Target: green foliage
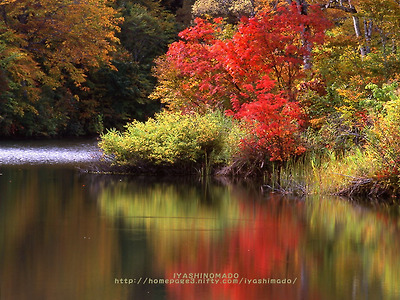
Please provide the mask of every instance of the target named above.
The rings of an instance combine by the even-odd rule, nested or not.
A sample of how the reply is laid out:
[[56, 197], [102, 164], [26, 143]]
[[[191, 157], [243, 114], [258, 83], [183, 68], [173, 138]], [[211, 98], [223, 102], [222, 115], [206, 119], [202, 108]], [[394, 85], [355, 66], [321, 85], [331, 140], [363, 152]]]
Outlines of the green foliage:
[[119, 7], [123, 10], [124, 22], [121, 26], [121, 31], [118, 35], [122, 44], [130, 53], [134, 61], [143, 65], [151, 65], [154, 58], [162, 54], [167, 50], [167, 46], [174, 41], [178, 31], [178, 26], [174, 20], [174, 16], [165, 10], [156, 2], [149, 2], [147, 6], [128, 2]]
[[396, 93], [396, 91], [398, 87], [398, 83], [397, 82], [393, 82], [390, 84], [383, 84], [381, 88], [377, 87], [379, 86], [373, 83], [369, 83], [366, 87], [367, 90], [371, 90], [373, 98], [377, 100], [378, 101], [383, 101], [396, 100], [398, 96]]
[[153, 87], [152, 79], [150, 75], [150, 71], [143, 70], [139, 64], [128, 60], [123, 59], [112, 61], [118, 70], [114, 70], [106, 66], [104, 66], [97, 71], [91, 72], [87, 79], [87, 85], [89, 89], [77, 91], [81, 100], [95, 103], [94, 111], [86, 111], [95, 117], [99, 114], [103, 114], [103, 120], [105, 128], [111, 128], [115, 127], [121, 130], [125, 124], [133, 119], [144, 120], [160, 108], [160, 104], [155, 101], [149, 101], [147, 97]]
[[384, 83], [381, 88], [376, 84], [370, 83], [364, 88], [369, 92], [367, 96], [360, 103], [360, 105], [366, 108], [370, 109], [372, 114], [379, 114], [384, 110], [384, 106], [386, 102], [390, 101], [394, 101], [398, 97], [397, 92], [398, 84], [397, 82], [393, 82], [389, 84]]
[[127, 125], [125, 132], [120, 132], [113, 129], [102, 135], [99, 145], [107, 155], [112, 155], [118, 163], [136, 165], [143, 163], [147, 163], [159, 165], [163, 164], [200, 163], [213, 164], [227, 162], [239, 145], [242, 136], [238, 125], [231, 119], [224, 116], [219, 112], [214, 112], [201, 115], [197, 113], [189, 114], [182, 114], [178, 112], [163, 111], [144, 123], [135, 121]]
[[152, 74], [153, 60], [167, 51], [167, 47], [177, 36], [178, 28], [173, 15], [161, 7], [158, 2], [145, 1], [141, 4], [126, 1], [119, 4], [124, 20], [121, 26], [121, 32], [117, 34], [121, 42], [121, 46], [113, 61], [116, 70], [104, 65], [100, 70], [96, 70], [89, 75], [88, 82], [89, 92], [80, 93], [81, 97], [95, 99], [99, 104], [98, 110], [104, 115], [104, 124], [106, 128], [121, 127], [125, 123], [133, 119], [144, 120], [160, 108], [159, 103], [148, 99], [148, 95], [152, 92], [156, 81]]
[[18, 35], [0, 24], [0, 134], [5, 135], [12, 134], [18, 131], [21, 126], [19, 122], [28, 113], [38, 113], [33, 105], [31, 99], [37, 99], [38, 95], [37, 83], [43, 74], [39, 70], [36, 63], [32, 59], [25, 50], [15, 46], [21, 42]]
[[[400, 57], [397, 50], [398, 38], [394, 17], [396, 13], [392, 6], [399, 6], [392, 1], [361, 1], [353, 4], [358, 12], [357, 16], [338, 12], [331, 17], [335, 19], [336, 26], [329, 31], [330, 40], [316, 48], [314, 52], [314, 65], [321, 75], [329, 89], [333, 89], [339, 97], [330, 97], [334, 110], [326, 113], [323, 117], [327, 120], [340, 118], [353, 133], [371, 125], [373, 116], [382, 111], [384, 103], [393, 98], [396, 87], [392, 82], [398, 80], [400, 71], [399, 66]], [[358, 37], [354, 34], [355, 18], [361, 22], [364, 22], [364, 30]], [[373, 22], [372, 36], [367, 34], [367, 25]], [[319, 104], [321, 99], [316, 99], [315, 103]], [[312, 109], [310, 113], [316, 113]]]

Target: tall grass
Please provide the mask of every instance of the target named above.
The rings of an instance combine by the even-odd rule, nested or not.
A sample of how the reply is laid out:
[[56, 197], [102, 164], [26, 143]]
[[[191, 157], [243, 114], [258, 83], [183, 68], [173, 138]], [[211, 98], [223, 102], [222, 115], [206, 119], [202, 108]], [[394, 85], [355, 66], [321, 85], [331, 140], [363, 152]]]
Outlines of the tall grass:
[[298, 195], [315, 194], [335, 194], [352, 184], [353, 181], [363, 178], [367, 178], [373, 176], [375, 163], [373, 157], [366, 152], [359, 148], [357, 148], [351, 152], [343, 154], [332, 151], [317, 152], [308, 152], [298, 158], [290, 160], [279, 166], [274, 166], [270, 179], [266, 186], [276, 191], [285, 193]]

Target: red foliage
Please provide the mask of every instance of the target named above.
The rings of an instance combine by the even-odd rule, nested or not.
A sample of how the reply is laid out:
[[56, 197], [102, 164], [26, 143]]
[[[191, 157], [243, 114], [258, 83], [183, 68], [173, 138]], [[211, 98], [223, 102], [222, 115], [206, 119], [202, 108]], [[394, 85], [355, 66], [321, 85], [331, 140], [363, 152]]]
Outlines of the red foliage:
[[243, 104], [236, 115], [247, 121], [253, 125], [254, 135], [258, 138], [251, 141], [247, 141], [247, 143], [243, 143], [243, 147], [251, 147], [263, 153], [267, 153], [271, 161], [284, 161], [294, 154], [298, 155], [304, 152], [305, 148], [300, 146], [296, 134], [303, 122], [303, 114], [301, 109], [297, 103], [293, 102], [288, 102], [287, 99], [271, 94], [259, 95], [259, 100], [254, 102]]
[[[246, 71], [246, 74], [250, 73], [256, 76], [252, 78], [245, 77], [252, 83], [259, 84], [251, 79], [265, 80], [265, 74], [269, 76], [276, 84], [276, 91], [284, 92], [287, 97], [294, 101], [293, 88], [296, 81], [304, 76], [304, 71], [303, 66], [305, 57], [309, 57], [313, 44], [319, 44], [323, 42], [324, 32], [329, 25], [319, 10], [314, 7], [308, 15], [303, 15], [299, 14], [297, 7], [293, 5], [289, 7], [282, 7], [277, 13], [267, 12], [260, 13], [257, 17], [249, 19], [243, 19], [237, 33], [233, 38], [228, 47], [234, 53], [226, 57], [232, 59]], [[246, 75], [242, 71], [240, 76]], [[239, 76], [238, 81], [243, 80]], [[269, 86], [271, 90], [274, 86]]]
[[202, 19], [195, 19], [196, 26], [184, 30], [179, 35], [183, 40], [172, 44], [169, 49], [167, 55], [168, 65], [178, 70], [179, 78], [181, 82], [179, 94], [184, 95], [188, 101], [187, 106], [182, 108], [189, 110], [199, 107], [203, 110], [219, 108], [224, 107], [220, 100], [229, 96], [229, 87], [225, 84], [228, 80], [227, 75], [222, 62], [215, 58], [219, 56], [219, 49], [215, 45], [217, 41], [216, 34], [221, 31], [217, 23], [212, 24]]
[[[180, 255], [178, 260], [168, 266], [166, 271], [165, 278], [172, 278], [177, 273], [219, 273], [223, 274], [236, 273], [240, 276], [239, 280], [243, 277], [249, 279], [288, 278], [292, 280], [298, 276], [297, 283], [292, 285], [248, 284], [244, 282], [237, 284], [223, 283], [221, 278], [218, 284], [173, 284], [167, 285], [168, 299], [229, 299], [233, 300], [254, 299], [295, 299], [301, 286], [300, 269], [300, 261], [296, 258], [300, 255], [299, 240], [303, 232], [303, 223], [292, 214], [290, 205], [282, 202], [272, 196], [266, 204], [256, 203], [254, 207], [243, 202], [241, 207], [244, 216], [251, 216], [250, 219], [227, 231], [220, 241], [203, 239], [198, 241], [195, 255]], [[296, 209], [303, 210], [304, 206], [300, 204]]]
[[180, 36], [183, 40], [172, 44], [167, 54], [167, 59], [173, 67], [177, 69], [182, 83], [179, 88], [185, 91], [178, 93], [189, 98], [185, 110], [225, 108], [227, 112], [245, 120], [254, 125], [255, 140], [250, 145], [266, 152], [271, 160], [286, 160], [290, 155], [302, 153], [303, 148], [297, 146], [296, 137], [304, 117], [299, 105], [297, 104], [294, 89], [295, 83], [304, 76], [304, 60], [309, 56], [313, 44], [322, 43], [325, 30], [328, 26], [320, 11], [311, 6], [309, 15], [301, 15], [295, 5], [283, 8], [275, 12], [261, 12], [256, 17], [242, 20], [236, 33], [229, 39], [218, 38], [223, 35], [221, 19], [211, 23], [201, 19], [196, 19], [196, 25], [181, 32]]

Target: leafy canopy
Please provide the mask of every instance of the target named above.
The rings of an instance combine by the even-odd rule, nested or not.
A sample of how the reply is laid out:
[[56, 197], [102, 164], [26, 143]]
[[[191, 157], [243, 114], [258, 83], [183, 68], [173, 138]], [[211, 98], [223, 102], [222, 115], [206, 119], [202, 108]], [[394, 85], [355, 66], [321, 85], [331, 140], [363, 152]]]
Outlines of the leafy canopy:
[[296, 5], [280, 8], [277, 12], [269, 11], [260, 12], [253, 18], [243, 18], [236, 32], [230, 37], [227, 33], [222, 19], [217, 19], [212, 23], [202, 19], [196, 19], [196, 25], [183, 31], [179, 35], [182, 40], [172, 44], [164, 57], [159, 60], [155, 73], [159, 80], [159, 84], [152, 96], [166, 103], [171, 110], [196, 111], [203, 112], [218, 109], [225, 110], [236, 117], [247, 121], [254, 130], [255, 139], [250, 143], [251, 147], [266, 153], [271, 160], [286, 160], [291, 154], [303, 152], [303, 148], [297, 146], [296, 136], [305, 117], [296, 100], [296, 84], [305, 76], [304, 63], [305, 57], [310, 57], [311, 45], [323, 43], [324, 31], [329, 25], [317, 7], [311, 7], [308, 15], [301, 15]]

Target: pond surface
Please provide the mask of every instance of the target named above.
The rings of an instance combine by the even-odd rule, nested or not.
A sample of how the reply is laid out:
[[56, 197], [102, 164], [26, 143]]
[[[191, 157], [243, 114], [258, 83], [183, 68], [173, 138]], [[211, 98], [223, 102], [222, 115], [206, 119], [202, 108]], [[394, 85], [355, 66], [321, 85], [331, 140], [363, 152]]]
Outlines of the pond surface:
[[58, 148], [58, 142], [47, 142], [45, 165], [38, 157], [42, 156], [43, 142], [13, 145], [0, 145], [0, 192], [0, 300], [61, 300], [91, 300], [160, 299], [181, 300], [288, 299], [400, 299], [400, 221], [398, 208], [360, 206], [338, 198], [289, 199], [276, 194], [261, 195], [257, 187], [235, 185], [215, 180], [202, 181], [195, 178], [172, 178], [109, 176], [79, 173], [74, 167], [86, 161], [64, 161], [70, 157], [89, 157], [97, 151], [94, 142], [75, 141], [68, 146], [64, 143]]
[[60, 140], [56, 141], [52, 140], [15, 141], [0, 141], [0, 165], [26, 165], [49, 164], [85, 164], [91, 162], [97, 161], [101, 158], [101, 153], [98, 148], [95, 140], [87, 140], [77, 139], [75, 140]]

